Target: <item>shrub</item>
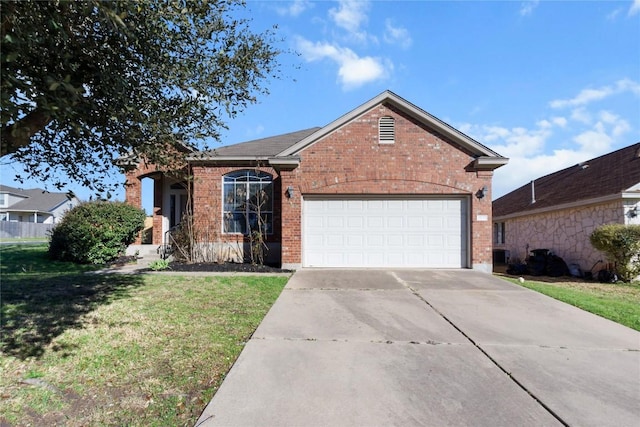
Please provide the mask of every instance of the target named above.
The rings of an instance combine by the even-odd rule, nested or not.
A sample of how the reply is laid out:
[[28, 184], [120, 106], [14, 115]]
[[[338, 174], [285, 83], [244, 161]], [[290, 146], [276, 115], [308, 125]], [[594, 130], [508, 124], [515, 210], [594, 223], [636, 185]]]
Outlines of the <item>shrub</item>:
[[160, 260], [156, 260], [149, 264], [149, 268], [154, 271], [160, 271], [168, 269], [170, 266], [169, 260], [161, 259]]
[[144, 227], [144, 211], [121, 202], [107, 202], [99, 201], [80, 204], [67, 212], [60, 223], [54, 227], [51, 233], [49, 247], [49, 254], [52, 259], [82, 263], [100, 264], [109, 262], [123, 254], [127, 246], [135, 241], [136, 236]]
[[590, 236], [591, 243], [595, 249], [603, 252], [606, 256], [608, 261], [615, 264], [617, 272], [623, 280], [628, 281], [635, 279], [640, 273], [640, 225], [607, 224], [596, 228]]

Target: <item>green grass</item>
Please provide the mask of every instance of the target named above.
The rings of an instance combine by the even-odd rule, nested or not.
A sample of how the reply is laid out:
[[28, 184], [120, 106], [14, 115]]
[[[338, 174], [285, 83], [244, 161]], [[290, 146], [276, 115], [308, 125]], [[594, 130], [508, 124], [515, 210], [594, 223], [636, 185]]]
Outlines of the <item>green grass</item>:
[[7, 422], [13, 425], [65, 425], [192, 426], [210, 399], [255, 329], [284, 287], [288, 277], [259, 276], [191, 277], [152, 275], [103, 275], [83, 274], [89, 267], [48, 261], [44, 255], [46, 247], [10, 246], [0, 247], [2, 341], [0, 345], [0, 391], [2, 406], [0, 424]]
[[545, 282], [526, 280], [523, 284], [514, 278], [504, 278], [514, 283], [536, 291], [556, 299], [567, 303], [634, 329], [640, 331], [640, 283], [636, 282], [630, 284], [618, 283], [612, 284], [604, 283], [571, 281], [565, 282]]

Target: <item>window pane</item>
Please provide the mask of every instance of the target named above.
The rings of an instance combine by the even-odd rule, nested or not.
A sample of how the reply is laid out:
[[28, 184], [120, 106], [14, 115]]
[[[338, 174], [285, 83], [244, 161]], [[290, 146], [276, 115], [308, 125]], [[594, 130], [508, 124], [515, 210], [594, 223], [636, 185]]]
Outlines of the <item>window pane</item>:
[[235, 172], [223, 176], [223, 228], [225, 233], [241, 233], [246, 234], [251, 230], [257, 230], [260, 226], [268, 234], [272, 234], [273, 210], [273, 193], [272, 176], [266, 173], [248, 170]]

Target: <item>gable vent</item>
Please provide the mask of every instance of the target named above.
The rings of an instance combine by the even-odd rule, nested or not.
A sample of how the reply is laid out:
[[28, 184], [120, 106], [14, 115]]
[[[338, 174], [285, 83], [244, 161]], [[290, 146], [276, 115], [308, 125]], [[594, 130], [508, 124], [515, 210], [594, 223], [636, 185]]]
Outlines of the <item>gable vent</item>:
[[382, 145], [383, 143], [390, 144], [395, 142], [395, 120], [391, 117], [386, 116], [379, 119], [379, 141]]

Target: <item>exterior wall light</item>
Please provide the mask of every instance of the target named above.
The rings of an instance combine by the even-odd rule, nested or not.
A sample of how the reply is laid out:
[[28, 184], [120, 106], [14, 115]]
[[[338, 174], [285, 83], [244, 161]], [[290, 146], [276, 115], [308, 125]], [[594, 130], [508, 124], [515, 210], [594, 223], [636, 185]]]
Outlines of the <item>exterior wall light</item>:
[[638, 208], [639, 207], [635, 206], [633, 208], [629, 210], [628, 215], [631, 218], [635, 218], [638, 214]]
[[294, 197], [294, 190], [293, 186], [288, 186], [285, 192], [285, 195], [290, 199]]
[[488, 191], [488, 187], [486, 185], [484, 186], [476, 192], [476, 196], [478, 199], [482, 199], [483, 198], [487, 195]]

